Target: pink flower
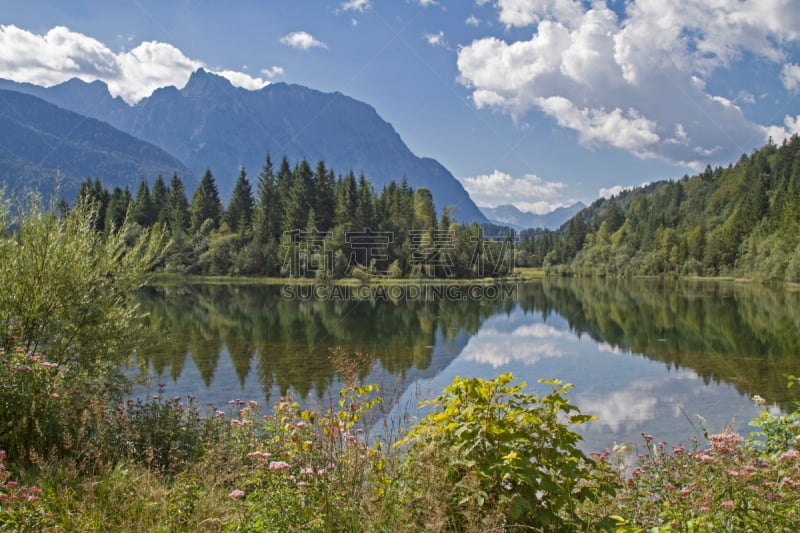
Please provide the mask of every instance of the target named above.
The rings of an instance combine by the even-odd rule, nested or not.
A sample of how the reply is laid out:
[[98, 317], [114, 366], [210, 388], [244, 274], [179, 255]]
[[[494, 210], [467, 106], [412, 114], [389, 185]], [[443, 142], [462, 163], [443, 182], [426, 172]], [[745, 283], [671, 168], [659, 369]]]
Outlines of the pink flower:
[[297, 482], [296, 485], [298, 487], [304, 487], [308, 485], [306, 484], [308, 483], [300, 481], [302, 482]]
[[244, 498], [245, 494], [242, 490], [236, 489], [232, 491], [226, 496], [229, 498], [237, 499]]
[[285, 462], [281, 461], [271, 461], [268, 468], [270, 470], [282, 470], [287, 469], [289, 468], [289, 464]]
[[251, 452], [247, 454], [247, 457], [252, 458], [254, 457], [261, 458], [265, 459], [271, 457], [271, 454], [267, 452]]
[[720, 506], [721, 508], [726, 509], [732, 509], [736, 506], [735, 505], [733, 501], [725, 501], [720, 504]]
[[301, 475], [313, 475], [314, 473], [314, 469], [312, 468], [302, 468], [300, 472]]
[[49, 394], [49, 397], [52, 398], [56, 399], [60, 398], [60, 395], [57, 393], [53, 393]]

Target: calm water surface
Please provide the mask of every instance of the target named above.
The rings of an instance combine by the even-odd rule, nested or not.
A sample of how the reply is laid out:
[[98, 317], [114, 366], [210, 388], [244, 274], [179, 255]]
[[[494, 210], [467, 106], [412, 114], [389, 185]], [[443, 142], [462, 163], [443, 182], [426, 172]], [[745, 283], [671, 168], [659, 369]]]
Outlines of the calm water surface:
[[270, 404], [279, 396], [291, 395], [306, 405], [327, 405], [342, 386], [344, 376], [355, 376], [364, 383], [380, 383], [391, 396], [394, 416], [439, 393], [457, 376], [490, 378], [509, 371], [539, 393], [547, 391], [536, 380], [553, 377], [575, 385], [570, 397], [583, 411], [600, 419], [584, 426], [585, 449], [598, 450], [637, 438], [644, 432], [674, 443], [702, 434], [702, 427], [717, 432], [730, 423], [739, 431], [748, 431], [748, 422], [757, 412], [749, 396], [761, 394], [773, 409], [788, 408], [793, 398], [783, 375], [800, 373], [800, 293], [780, 289], [719, 283], [550, 279], [517, 285], [512, 297], [467, 301], [436, 299], [429, 301], [351, 301], [287, 300], [278, 286], [219, 285], [203, 284], [150, 288], [142, 296], [141, 306], [149, 313], [148, 324], [157, 340], [145, 353], [153, 378], [151, 385], [134, 390], [134, 395], [151, 395], [162, 382], [169, 397], [195, 395], [201, 405], [225, 406], [232, 399], [254, 400]]

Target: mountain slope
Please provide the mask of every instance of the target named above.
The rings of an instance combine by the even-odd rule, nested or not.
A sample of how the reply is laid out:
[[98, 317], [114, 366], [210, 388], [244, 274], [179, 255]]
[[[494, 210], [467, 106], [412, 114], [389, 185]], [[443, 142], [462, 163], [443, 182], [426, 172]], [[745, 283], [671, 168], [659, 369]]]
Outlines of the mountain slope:
[[60, 181], [60, 194], [69, 199], [74, 198], [82, 180], [88, 177], [100, 177], [107, 186], [128, 186], [134, 189], [143, 176], [150, 180], [159, 174], [167, 177], [176, 172], [191, 185], [193, 179], [190, 170], [176, 159], [157, 147], [119, 131], [107, 124], [60, 108], [37, 97], [0, 89], [0, 182], [12, 191], [37, 190], [48, 196], [54, 189], [57, 174]]
[[[461, 185], [446, 168], [432, 159], [418, 157], [411, 152], [391, 125], [380, 117], [373, 107], [338, 93], [324, 93], [301, 86], [278, 83], [253, 91], [234, 87], [224, 78], [198, 69], [183, 89], [163, 88], [131, 107], [97, 91], [104, 84], [97, 82], [90, 84], [76, 80], [46, 89], [19, 86], [19, 90], [31, 91], [71, 109], [108, 122], [115, 127], [161, 147], [181, 160], [198, 175], [211, 167], [224, 200], [229, 197], [241, 166], [245, 166], [251, 178], [255, 180], [268, 152], [275, 161], [285, 155], [292, 161], [307, 159], [312, 165], [319, 159], [339, 174], [352, 170], [358, 175], [362, 173], [379, 189], [391, 180], [399, 181], [405, 176], [414, 189], [425, 186], [432, 191], [437, 209], [452, 206], [459, 221], [488, 222]], [[88, 99], [82, 94], [92, 91], [93, 97]]]
[[498, 224], [507, 225], [519, 230], [537, 228], [543, 228], [553, 230], [557, 229], [581, 210], [587, 207], [583, 202], [577, 202], [567, 207], [560, 207], [548, 213], [542, 214], [536, 214], [522, 211], [513, 205], [502, 205], [495, 207], [480, 207], [481, 211], [494, 223]]
[[675, 181], [663, 181], [626, 191], [608, 200], [600, 199], [572, 219], [559, 232], [559, 236], [544, 262], [552, 271], [588, 275], [632, 276], [637, 275], [711, 275], [740, 276], [761, 280], [800, 281], [800, 137], [795, 135], [780, 146], [768, 144], [727, 168], [707, 169], [700, 174]]

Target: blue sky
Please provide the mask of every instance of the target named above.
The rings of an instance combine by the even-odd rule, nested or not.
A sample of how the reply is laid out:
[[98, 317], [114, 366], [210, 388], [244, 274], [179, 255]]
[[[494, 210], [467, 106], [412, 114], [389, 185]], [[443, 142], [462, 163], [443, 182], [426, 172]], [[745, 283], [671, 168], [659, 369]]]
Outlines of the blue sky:
[[133, 103], [159, 86], [185, 84], [191, 71], [200, 66], [227, 76], [234, 84], [252, 89], [277, 81], [302, 84], [323, 91], [338, 91], [373, 105], [417, 155], [437, 158], [459, 178], [479, 205], [513, 204], [538, 213], [579, 200], [588, 202], [622, 188], [696, 172], [707, 165], [726, 165], [765, 143], [769, 134], [779, 141], [800, 127], [800, 3], [795, 0], [463, 0], [287, 0], [71, 1], [0, 0], [0, 77], [50, 86], [75, 76], [106, 81], [112, 92]]

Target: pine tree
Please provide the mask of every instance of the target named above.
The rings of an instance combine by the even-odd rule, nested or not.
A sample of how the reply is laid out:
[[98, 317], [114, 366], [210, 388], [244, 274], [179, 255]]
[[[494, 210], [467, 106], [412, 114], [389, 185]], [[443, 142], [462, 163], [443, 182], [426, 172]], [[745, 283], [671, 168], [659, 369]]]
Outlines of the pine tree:
[[279, 239], [281, 231], [280, 222], [280, 215], [278, 194], [276, 186], [276, 180], [271, 159], [267, 154], [265, 163], [259, 176], [258, 187], [258, 197], [255, 210], [255, 228], [256, 238], [262, 244], [267, 242], [271, 239]]
[[190, 207], [191, 230], [194, 234], [199, 231], [200, 227], [204, 224], [206, 220], [210, 220], [213, 228], [218, 229], [222, 215], [222, 204], [219, 198], [218, 190], [213, 175], [208, 168], [193, 195]]
[[130, 215], [132, 220], [143, 227], [151, 227], [156, 220], [156, 213], [152, 200], [149, 187], [146, 180], [142, 179], [132, 206]]
[[334, 221], [335, 225], [344, 227], [345, 231], [349, 231], [353, 226], [358, 198], [357, 193], [357, 185], [355, 177], [351, 170], [345, 178], [337, 184], [336, 201], [334, 216]]
[[159, 219], [170, 228], [173, 234], [186, 231], [189, 227], [190, 221], [189, 206], [183, 183], [177, 174], [178, 173], [174, 173], [165, 199], [165, 204]]
[[314, 177], [316, 191], [315, 212], [319, 231], [326, 232], [331, 228], [333, 224], [335, 205], [335, 177], [333, 171], [326, 169], [324, 161], [320, 160], [317, 165]]
[[110, 197], [105, 217], [106, 231], [111, 232], [116, 232], [122, 225], [125, 221], [132, 200], [132, 196], [128, 188], [116, 187]]
[[156, 179], [151, 190], [151, 197], [154, 208], [155, 216], [155, 221], [161, 221], [161, 213], [165, 205], [168, 189], [162, 176], [159, 174]]
[[253, 201], [252, 190], [249, 181], [247, 180], [245, 168], [242, 167], [226, 211], [224, 215], [224, 220], [233, 232], [238, 232], [246, 228], [250, 227], [254, 200]]
[[360, 231], [370, 228], [373, 229], [376, 227], [374, 203], [375, 199], [375, 192], [370, 182], [361, 174], [358, 182], [355, 225], [355, 230]]

